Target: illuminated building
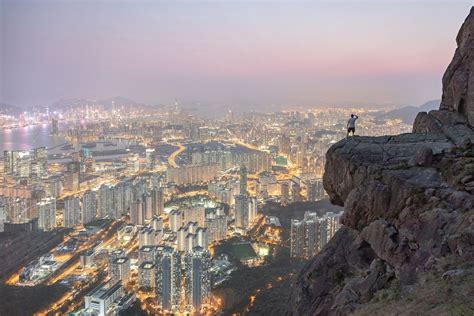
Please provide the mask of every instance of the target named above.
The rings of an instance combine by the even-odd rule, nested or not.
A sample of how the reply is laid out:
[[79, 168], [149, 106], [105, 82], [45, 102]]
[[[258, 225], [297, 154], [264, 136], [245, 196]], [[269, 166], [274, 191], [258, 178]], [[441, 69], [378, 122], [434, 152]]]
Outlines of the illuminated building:
[[155, 251], [156, 247], [154, 246], [143, 246], [138, 249], [138, 263], [140, 264], [144, 262], [154, 262], [155, 258]]
[[213, 242], [221, 240], [226, 238], [227, 230], [227, 216], [225, 215], [216, 215], [215, 213], [211, 213], [205, 221], [205, 226], [208, 230], [208, 232], [209, 242], [213, 243]]
[[146, 160], [146, 168], [149, 170], [153, 170], [155, 167], [155, 149], [153, 148], [147, 148], [145, 152]]
[[80, 198], [78, 197], [69, 197], [64, 200], [65, 205], [63, 213], [63, 226], [69, 228], [76, 226], [76, 225], [80, 224], [81, 220], [81, 215]]
[[123, 297], [125, 293], [121, 282], [115, 282], [112, 280], [100, 285], [95, 289], [85, 296], [85, 315], [104, 316], [119, 314], [116, 310], [116, 302]]
[[169, 225], [170, 229], [174, 232], [177, 232], [180, 227], [181, 227], [182, 223], [182, 214], [180, 211], [176, 210], [172, 210], [169, 214]]
[[197, 245], [202, 248], [207, 250], [208, 249], [209, 241], [209, 237], [208, 230], [207, 228], [199, 227], [197, 230], [196, 234], [197, 236]]
[[109, 273], [112, 279], [118, 281], [122, 281], [122, 283], [127, 283], [129, 278], [130, 272], [130, 259], [125, 256], [121, 256], [117, 258], [112, 258], [109, 262]]
[[106, 185], [104, 184], [99, 187], [98, 193], [98, 218], [101, 219], [106, 218], [108, 215], [110, 219], [115, 219], [119, 217], [115, 215], [114, 203], [114, 191], [112, 186]]
[[56, 226], [56, 198], [46, 198], [37, 203], [38, 211], [38, 225], [39, 229], [46, 231], [53, 230]]
[[135, 201], [130, 204], [130, 223], [134, 225], [144, 225], [145, 221], [145, 216], [143, 208], [143, 203], [140, 201]]
[[291, 247], [290, 251], [291, 257], [297, 257], [309, 259], [321, 251], [322, 249], [334, 235], [340, 227], [340, 219], [342, 215], [342, 212], [338, 213], [328, 212], [322, 216], [318, 216], [317, 213], [305, 212], [304, 218], [301, 220], [292, 219], [290, 236], [291, 240]]
[[181, 290], [181, 258], [178, 251], [170, 247], [163, 246], [157, 248], [156, 255], [156, 291], [158, 303], [165, 311], [170, 311], [174, 306], [178, 306], [180, 302]]
[[304, 222], [300, 220], [291, 219], [291, 223], [290, 238], [291, 238], [290, 247], [290, 256], [293, 257], [303, 257], [304, 255], [305, 243], [305, 239]]
[[246, 167], [245, 166], [241, 166], [240, 169], [240, 190], [239, 194], [244, 195], [242, 194], [247, 194], [247, 174], [248, 172]]
[[164, 210], [164, 194], [163, 189], [158, 187], [154, 187], [151, 192], [153, 214], [155, 215], [159, 215], [163, 214]]
[[204, 225], [205, 217], [205, 208], [200, 206], [195, 206], [197, 207], [191, 207], [182, 209], [182, 213], [184, 214], [184, 223], [186, 224], [190, 222], [197, 222], [199, 226], [203, 226]]
[[209, 303], [211, 292], [210, 264], [211, 258], [208, 251], [200, 247], [195, 247], [185, 255], [185, 296], [187, 305], [191, 305], [196, 312], [199, 312], [203, 304]]
[[235, 197], [235, 225], [236, 227], [244, 230], [247, 229], [248, 225], [248, 217], [249, 203], [249, 199], [247, 195], [239, 195]]
[[141, 289], [150, 290], [155, 288], [156, 283], [155, 279], [156, 279], [155, 265], [151, 262], [144, 262], [139, 265], [138, 270], [138, 284]]
[[97, 196], [95, 192], [90, 190], [89, 190], [84, 193], [82, 197], [81, 218], [81, 222], [82, 224], [86, 224], [90, 222], [95, 219], [97, 210]]
[[292, 202], [300, 202], [301, 200], [301, 194], [300, 196], [301, 189], [300, 185], [296, 182], [292, 181], [291, 184], [291, 190]]
[[287, 205], [289, 202], [289, 185], [287, 181], [283, 181], [281, 184], [281, 192], [280, 203], [283, 205]]
[[153, 216], [150, 222], [150, 226], [155, 230], [163, 230], [163, 220], [162, 218], [157, 216]]

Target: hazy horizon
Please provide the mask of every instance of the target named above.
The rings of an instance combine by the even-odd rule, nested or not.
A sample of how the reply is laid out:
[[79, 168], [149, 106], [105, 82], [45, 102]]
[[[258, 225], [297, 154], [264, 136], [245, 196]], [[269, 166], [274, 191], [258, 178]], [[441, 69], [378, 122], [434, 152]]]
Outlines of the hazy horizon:
[[296, 2], [273, 1], [218, 1], [214, 2], [168, 1], [122, 1], [117, 3], [108, 1], [21, 1], [0, 0], [0, 101], [19, 106], [45, 105], [62, 98], [102, 99], [114, 96], [121, 96], [149, 104], [171, 104], [176, 97], [181, 103], [211, 108], [218, 105], [249, 110], [256, 106], [264, 108], [288, 105], [321, 106], [335, 104], [421, 105], [427, 101], [441, 98], [441, 78], [454, 53], [456, 35], [472, 4], [468, 1], [433, 2], [381, 1]]

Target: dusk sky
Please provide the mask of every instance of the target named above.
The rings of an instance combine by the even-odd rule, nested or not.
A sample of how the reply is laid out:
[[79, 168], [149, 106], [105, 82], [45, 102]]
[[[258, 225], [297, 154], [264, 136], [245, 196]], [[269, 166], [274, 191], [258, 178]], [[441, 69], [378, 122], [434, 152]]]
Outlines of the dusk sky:
[[417, 105], [441, 96], [441, 78], [454, 53], [456, 35], [473, 2], [469, 1], [236, 1], [39, 1], [0, 0], [0, 101], [23, 106], [47, 104], [60, 98], [87, 98], [98, 99], [119, 95], [150, 104], [170, 104], [176, 97], [184, 103], [199, 102], [202, 106], [219, 104], [240, 108], [266, 108], [270, 106], [303, 105], [316, 106], [354, 104], [370, 104]]

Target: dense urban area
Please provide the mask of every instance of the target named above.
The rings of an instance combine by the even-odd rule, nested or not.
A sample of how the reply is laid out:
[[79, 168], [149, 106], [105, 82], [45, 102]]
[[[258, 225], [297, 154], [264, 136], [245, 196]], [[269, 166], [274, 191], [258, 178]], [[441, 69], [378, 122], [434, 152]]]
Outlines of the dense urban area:
[[[108, 315], [128, 312], [132, 314], [202, 313], [207, 314], [254, 312], [271, 309], [278, 313], [284, 310], [292, 280], [307, 260], [319, 252], [338, 229], [342, 208], [330, 204], [322, 185], [326, 151], [333, 144], [346, 136], [347, 119], [355, 109], [304, 109], [266, 113], [252, 112], [235, 114], [230, 110], [219, 117], [203, 118], [175, 104], [167, 107], [152, 107], [117, 98], [104, 101], [70, 100], [48, 107], [15, 115], [3, 114], [0, 118], [3, 142], [2, 175], [0, 189], [0, 272], [3, 303], [0, 308], [1, 315], [38, 314]], [[411, 123], [395, 112], [366, 110], [358, 108], [358, 135], [398, 134], [411, 131]]]

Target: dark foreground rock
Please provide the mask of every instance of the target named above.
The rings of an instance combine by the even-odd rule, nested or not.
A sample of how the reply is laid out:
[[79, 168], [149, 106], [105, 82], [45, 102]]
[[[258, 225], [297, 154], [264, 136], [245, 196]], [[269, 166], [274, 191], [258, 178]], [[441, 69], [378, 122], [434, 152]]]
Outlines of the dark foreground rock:
[[334, 204], [344, 206], [345, 212], [342, 222], [344, 226], [324, 249], [301, 272], [293, 290], [289, 306], [289, 314], [304, 315], [320, 315], [375, 314], [382, 315], [403, 314], [474, 315], [472, 297], [474, 286], [474, 132], [472, 126], [474, 119], [474, 84], [467, 84], [471, 79], [474, 51], [474, 8], [463, 25], [457, 39], [459, 47], [443, 79], [443, 100], [439, 110], [419, 114], [414, 124], [414, 133], [395, 136], [371, 137], [354, 137], [343, 140], [331, 147], [327, 154], [324, 186]]

